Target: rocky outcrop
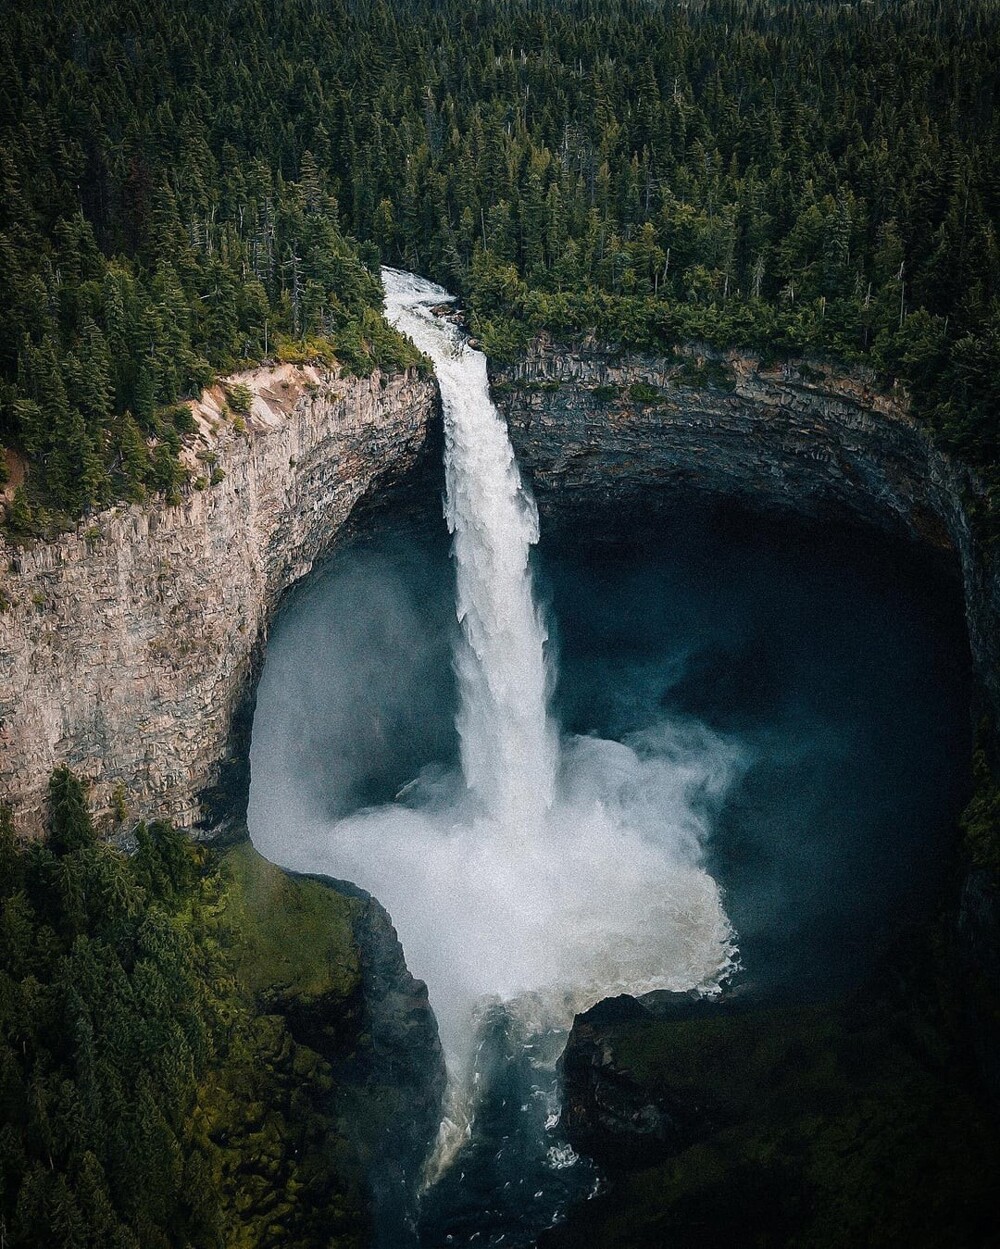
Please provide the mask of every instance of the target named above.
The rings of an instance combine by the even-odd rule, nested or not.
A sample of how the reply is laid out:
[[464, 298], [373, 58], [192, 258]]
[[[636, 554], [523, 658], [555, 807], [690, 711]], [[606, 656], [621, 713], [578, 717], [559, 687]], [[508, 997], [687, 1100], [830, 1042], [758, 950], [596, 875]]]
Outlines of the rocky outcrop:
[[267, 862], [245, 841], [222, 854], [208, 922], [216, 950], [223, 951], [221, 990], [230, 1024], [229, 1041], [208, 1065], [193, 1115], [195, 1139], [210, 1163], [209, 1172], [227, 1220], [227, 1244], [305, 1249], [328, 1244], [383, 1244], [399, 1249], [408, 1244], [422, 1165], [437, 1130], [445, 1078], [443, 1053], [425, 985], [409, 974], [397, 936], [384, 909], [364, 892], [326, 879], [284, 872]]
[[992, 872], [979, 868], [970, 872], [964, 883], [958, 915], [959, 954], [966, 979], [964, 1001], [967, 1029], [977, 1057], [978, 1065], [995, 1106], [1000, 1110], [1000, 884]]
[[354, 932], [361, 958], [364, 993], [369, 1078], [364, 1091], [364, 1114], [357, 1125], [368, 1150], [367, 1178], [374, 1195], [377, 1245], [390, 1249], [401, 1249], [410, 1243], [416, 1212], [419, 1179], [439, 1127], [446, 1080], [444, 1055], [424, 981], [415, 980], [406, 967], [403, 950], [387, 912], [377, 901], [364, 894], [364, 904], [355, 921]]
[[568, 347], [542, 338], [519, 363], [493, 371], [494, 388], [522, 467], [533, 483], [542, 512], [572, 521], [587, 515], [628, 524], [631, 511], [661, 501], [724, 500], [754, 509], [851, 520], [957, 554], [964, 584], [971, 647], [979, 676], [995, 709], [1000, 710], [1000, 569], [995, 555], [977, 537], [971, 520], [982, 491], [974, 476], [936, 448], [925, 430], [908, 415], [905, 396], [879, 393], [870, 375], [832, 371], [802, 362], [769, 367], [753, 356], [688, 347], [668, 357], [618, 353], [595, 344]]
[[699, 1135], [700, 1106], [646, 1087], [620, 1059], [612, 1039], [617, 1025], [642, 1025], [650, 1020], [650, 1014], [637, 999], [624, 995], [602, 1001], [576, 1018], [560, 1063], [564, 1092], [562, 1123], [572, 1144], [581, 1152], [608, 1166], [646, 1165], [689, 1146]]
[[707, 1249], [725, 1245], [981, 1245], [989, 1243], [996, 1219], [995, 1177], [1000, 1151], [996, 1117], [969, 1067], [968, 1047], [946, 1002], [953, 991], [931, 946], [906, 947], [871, 987], [834, 1001], [801, 1004], [755, 1001], [752, 995], [712, 1002], [612, 999], [576, 1019], [563, 1059], [564, 1121], [574, 1146], [599, 1158], [606, 1177], [602, 1192], [537, 1241], [547, 1249], [633, 1249], [667, 1243]]
[[414, 373], [360, 379], [284, 364], [233, 377], [254, 393], [246, 416], [231, 418], [221, 387], [192, 405], [200, 433], [188, 453], [199, 480], [177, 507], [157, 502], [111, 508], [50, 543], [0, 544], [0, 798], [14, 805], [16, 826], [30, 833], [40, 828], [48, 775], [63, 762], [91, 781], [93, 809], [106, 817], [129, 795], [129, 819], [153, 816], [211, 833], [228, 814], [226, 801], [215, 801], [245, 763], [243, 743], [232, 739], [274, 607], [285, 589], [308, 572], [331, 545], [358, 501], [419, 459], [436, 406], [436, 386]]
[[[591, 534], [613, 527], [634, 539], [656, 508], [707, 502], [743, 505], [748, 511], [847, 521], [940, 551], [959, 568], [970, 645], [982, 707], [1000, 725], [1000, 558], [974, 521], [984, 502], [984, 488], [971, 471], [945, 454], [909, 413], [906, 396], [879, 392], [872, 377], [800, 361], [766, 367], [756, 356], [686, 346], [668, 357], [620, 353], [594, 343], [564, 346], [542, 337], [517, 364], [493, 371], [494, 389], [522, 467], [532, 482], [543, 516]], [[968, 994], [969, 1028], [983, 1077], [996, 1096], [998, 1018], [996, 881], [972, 871], [954, 919], [966, 975], [975, 986]], [[608, 1097], [626, 1097], [613, 1135], [623, 1149], [630, 1102], [615, 1081], [601, 1078]], [[664, 1123], [654, 1114], [650, 1131], [654, 1137]], [[645, 1132], [641, 1105], [634, 1124]]]

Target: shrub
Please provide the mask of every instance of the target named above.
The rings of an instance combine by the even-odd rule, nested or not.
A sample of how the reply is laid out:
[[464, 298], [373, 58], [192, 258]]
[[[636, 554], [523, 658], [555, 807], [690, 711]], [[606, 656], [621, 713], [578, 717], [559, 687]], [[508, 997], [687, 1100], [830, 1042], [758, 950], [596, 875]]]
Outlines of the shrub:
[[250, 411], [254, 398], [254, 393], [249, 387], [241, 383], [237, 383], [227, 388], [227, 396], [230, 409], [235, 413], [245, 415]]
[[177, 404], [168, 409], [163, 415], [173, 428], [183, 437], [191, 436], [197, 433], [198, 428], [190, 407], [186, 404]]
[[646, 382], [639, 381], [631, 383], [628, 389], [629, 398], [632, 402], [643, 403], [654, 403], [661, 397], [660, 391], [654, 386]]

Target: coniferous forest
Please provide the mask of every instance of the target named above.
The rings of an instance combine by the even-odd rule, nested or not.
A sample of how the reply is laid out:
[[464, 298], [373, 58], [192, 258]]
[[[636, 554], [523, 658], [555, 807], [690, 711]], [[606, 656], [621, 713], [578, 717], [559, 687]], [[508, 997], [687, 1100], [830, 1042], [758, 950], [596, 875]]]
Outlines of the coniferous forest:
[[399, 1115], [398, 1092], [386, 1089], [373, 1058], [369, 1021], [358, 1008], [359, 968], [350, 930], [360, 905], [317, 882], [287, 877], [242, 844], [221, 855], [161, 821], [135, 828], [126, 852], [109, 844], [88, 813], [86, 786], [63, 767], [50, 777], [50, 824], [46, 838], [26, 845], [15, 840], [7, 810], [0, 804], [0, 1240], [12, 1249], [215, 1249], [222, 1244], [297, 1249], [330, 1243], [354, 1249], [371, 1242], [370, 1203], [357, 1152]]
[[886, 382], [900, 378], [946, 445], [984, 469], [997, 459], [1000, 358], [1000, 117], [997, 110], [1000, 8], [993, 0], [853, 1], [700, 0], [664, 5], [635, 0], [508, 0], [470, 5], [453, 0], [237, 0], [231, 4], [55, 1], [9, 5], [0, 36], [0, 437], [29, 470], [6, 516], [10, 530], [38, 533], [115, 500], [186, 488], [177, 452], [191, 419], [180, 403], [215, 375], [268, 358], [336, 358], [354, 372], [413, 360], [380, 318], [379, 260], [424, 272], [461, 293], [488, 354], [508, 357], [542, 326], [564, 337], [593, 330], [604, 340], [640, 347], [691, 341], [870, 362]]

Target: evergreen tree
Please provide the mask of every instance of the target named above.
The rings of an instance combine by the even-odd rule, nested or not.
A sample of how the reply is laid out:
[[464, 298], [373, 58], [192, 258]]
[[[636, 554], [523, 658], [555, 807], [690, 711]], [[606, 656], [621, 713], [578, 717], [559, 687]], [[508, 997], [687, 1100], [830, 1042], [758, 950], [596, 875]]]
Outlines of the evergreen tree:
[[[458, 289], [488, 350], [515, 349], [539, 328], [568, 333], [613, 327], [615, 341], [662, 348], [691, 335], [722, 345], [818, 351], [849, 361], [864, 357], [911, 385], [917, 410], [984, 465], [993, 453], [989, 421], [971, 417], [964, 432], [955, 393], [976, 413], [990, 410], [991, 311], [1000, 295], [1000, 133], [995, 66], [1000, 56], [1000, 12], [995, 0], [901, 7], [890, 0], [848, 6], [827, 0], [777, 8], [751, 0], [701, 0], [681, 6], [523, 0], [489, 6], [425, 0], [324, 9], [282, 0], [267, 14], [252, 0], [237, 0], [231, 22], [191, 0], [150, 4], [142, 22], [123, 0], [55, 6], [14, 2], [0, 44], [4, 105], [0, 130], [0, 437], [29, 460], [24, 499], [36, 528], [156, 488], [175, 498], [184, 485], [167, 470], [161, 430], [165, 411], [225, 370], [277, 355], [327, 358], [338, 340], [355, 368], [371, 370], [373, 338], [360, 327], [381, 305], [375, 258], [415, 268]], [[375, 335], [387, 366], [415, 359], [393, 336]], [[906, 322], [926, 313], [946, 327], [940, 344]], [[7, 525], [26, 528], [23, 508], [8, 509]]]
[[49, 797], [51, 808], [51, 821], [50, 844], [57, 856], [94, 846], [96, 839], [83, 784], [67, 767], [60, 767], [53, 772], [49, 784]]

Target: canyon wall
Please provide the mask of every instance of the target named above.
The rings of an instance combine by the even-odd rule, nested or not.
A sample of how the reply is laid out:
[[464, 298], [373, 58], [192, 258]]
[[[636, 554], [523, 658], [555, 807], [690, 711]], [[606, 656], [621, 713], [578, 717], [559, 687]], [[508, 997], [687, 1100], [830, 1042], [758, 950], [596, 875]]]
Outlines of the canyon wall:
[[[980, 707], [1000, 719], [1000, 559], [974, 518], [985, 511], [985, 489], [972, 472], [936, 448], [925, 429], [910, 417], [905, 397], [879, 393], [870, 377], [803, 362], [768, 367], [752, 356], [687, 347], [668, 357], [616, 352], [592, 343], [569, 347], [543, 338], [515, 365], [492, 369], [493, 387], [522, 467], [533, 485], [543, 517], [592, 536], [603, 523], [639, 536], [652, 519], [651, 504], [731, 501], [761, 512], [857, 524], [878, 544], [880, 532], [940, 550], [960, 572], [971, 653], [980, 689]], [[621, 1080], [603, 1030], [594, 1045], [585, 1016], [574, 1025], [566, 1060], [566, 1116], [585, 1152], [604, 1154], [640, 1149], [646, 1166], [669, 1141], [683, 1149], [684, 1109], [671, 1100], [651, 1100], [648, 1086], [630, 1083], [643, 1025], [620, 1024], [630, 1046], [629, 1075]], [[958, 989], [958, 1032], [994, 1105], [1000, 1104], [1000, 892], [994, 872], [966, 863], [942, 957], [946, 978]], [[581, 1237], [551, 1233], [551, 1246], [618, 1244], [618, 1211], [611, 1202], [606, 1240], [596, 1204], [576, 1220]], [[652, 1082], [660, 1081], [679, 1040], [672, 1032], [667, 1047], [651, 1059]], [[703, 1105], [719, 1081], [714, 1067], [694, 1087]], [[790, 1027], [784, 1018], [769, 1025], [769, 1035]]]
[[247, 694], [271, 615], [283, 591], [306, 573], [331, 545], [358, 501], [417, 463], [437, 407], [436, 385], [414, 373], [358, 379], [306, 366], [279, 365], [228, 379], [249, 386], [254, 400], [245, 416], [230, 415], [222, 387], [206, 393], [192, 407], [199, 433], [185, 453], [199, 481], [176, 507], [156, 502], [112, 507], [51, 542], [0, 542], [0, 799], [14, 806], [16, 828], [31, 833], [43, 823], [47, 779], [53, 768], [66, 763], [91, 782], [92, 808], [105, 821], [158, 816], [206, 833], [216, 831], [212, 795], [226, 788], [227, 772], [244, 767], [243, 744], [232, 740], [233, 722]]
[[870, 378], [798, 363], [766, 367], [754, 357], [687, 347], [668, 357], [619, 353], [593, 343], [567, 347], [542, 337], [516, 365], [492, 368], [494, 390], [521, 464], [533, 484], [542, 512], [587, 526], [589, 516], [613, 516], [627, 526], [631, 508], [647, 510], [651, 500], [727, 500], [753, 509], [856, 522], [956, 554], [961, 567], [972, 652], [979, 679], [994, 708], [1000, 711], [1000, 566], [994, 553], [977, 537], [971, 519], [982, 489], [970, 473], [934, 447], [925, 430], [908, 415], [905, 398], [877, 392]]
[[[434, 381], [413, 375], [356, 379], [285, 364], [240, 375], [255, 397], [245, 418], [227, 415], [223, 389], [207, 393], [193, 407], [200, 435], [187, 454], [201, 481], [176, 507], [157, 502], [112, 508], [52, 542], [0, 543], [0, 799], [13, 802], [17, 826], [30, 833], [41, 826], [48, 775], [65, 762], [91, 781], [93, 808], [109, 821], [159, 815], [208, 834], [220, 827], [246, 764], [246, 722], [234, 734], [279, 596], [328, 550], [357, 504], [415, 466], [427, 446], [438, 397]], [[591, 524], [613, 516], [626, 525], [633, 505], [701, 496], [813, 517], [845, 517], [958, 555], [964, 582], [971, 647], [981, 682], [995, 708], [1000, 706], [1000, 657], [995, 624], [1000, 603], [997, 558], [976, 535], [970, 518], [981, 494], [974, 477], [939, 451], [908, 414], [903, 399], [878, 393], [863, 377], [802, 365], [767, 368], [752, 357], [686, 349], [671, 356], [622, 355], [594, 344], [568, 347], [540, 338], [520, 363], [492, 370], [496, 397], [543, 511]]]

